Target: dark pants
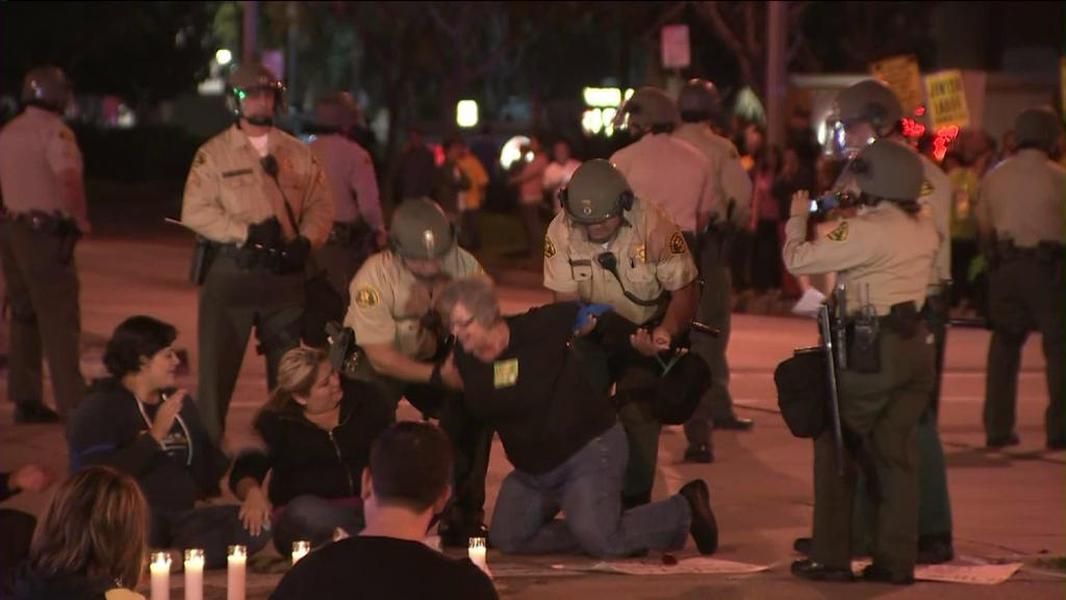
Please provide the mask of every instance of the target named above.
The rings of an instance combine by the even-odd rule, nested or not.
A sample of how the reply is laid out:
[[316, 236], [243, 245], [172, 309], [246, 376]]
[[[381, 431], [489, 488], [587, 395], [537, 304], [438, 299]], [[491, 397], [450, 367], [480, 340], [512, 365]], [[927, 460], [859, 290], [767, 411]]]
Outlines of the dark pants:
[[273, 541], [278, 552], [283, 556], [288, 556], [292, 551], [293, 542], [300, 540], [308, 540], [316, 548], [331, 541], [334, 532], [338, 527], [353, 536], [360, 532], [365, 526], [361, 501], [357, 498], [327, 499], [309, 495], [303, 495], [295, 498], [276, 511], [273, 519]]
[[481, 239], [478, 224], [479, 220], [478, 215], [480, 211], [477, 209], [469, 209], [460, 212], [460, 245], [469, 250], [476, 250], [480, 248], [481, 244]]
[[751, 260], [751, 280], [753, 289], [760, 292], [781, 288], [781, 250], [778, 235], [778, 222], [769, 220], [759, 220], [754, 235]]
[[0, 224], [0, 254], [11, 312], [10, 354], [9, 358], [8, 397], [16, 404], [29, 407], [43, 405], [42, 358], [47, 358], [57, 410], [62, 415], [69, 414], [84, 395], [85, 384], [80, 371], [80, 331], [79, 284], [74, 261], [65, 259], [62, 238], [48, 233], [33, 230], [27, 223], [6, 221]]
[[[855, 435], [876, 470], [881, 497], [874, 502], [869, 522], [872, 528], [871, 553], [874, 563], [890, 572], [895, 577], [911, 576], [917, 556], [919, 478], [917, 429], [922, 413], [926, 410], [935, 379], [933, 345], [926, 342], [927, 331], [922, 326], [915, 335], [906, 339], [883, 327], [880, 336], [881, 369], [878, 373], [862, 374], [846, 370], [839, 374], [842, 424]], [[815, 440], [815, 490], [813, 559], [830, 567], [845, 569], [850, 567], [853, 533], [853, 515], [859, 467], [850, 450], [844, 452], [844, 465], [837, 465], [832, 433], [827, 430]], [[838, 466], [843, 468], [844, 476], [838, 475]]]
[[[343, 228], [346, 232], [346, 238], [349, 234], [353, 238], [337, 240], [332, 238], [324, 245], [315, 251], [313, 255], [316, 267], [325, 271], [327, 279], [336, 292], [342, 296], [344, 308], [350, 304], [349, 287], [352, 279], [367, 257], [372, 254], [373, 240], [367, 239], [374, 234], [366, 225], [357, 224], [337, 223], [334, 229]], [[339, 320], [343, 319], [344, 313], [335, 317]]]
[[988, 354], [984, 422], [986, 434], [989, 439], [1002, 438], [1015, 433], [1015, 424], [1018, 374], [1021, 364], [1021, 352], [1030, 330], [1038, 329], [1042, 335], [1049, 403], [1045, 416], [1046, 436], [1048, 444], [1066, 442], [1066, 387], [1063, 380], [1066, 358], [1063, 353], [1064, 331], [1063, 299], [1066, 276], [1063, 272], [1065, 263], [1062, 259], [1042, 261], [1033, 256], [1020, 256], [1004, 262], [990, 272], [990, 315], [993, 331]]
[[255, 327], [259, 350], [266, 360], [268, 389], [276, 386], [277, 366], [284, 352], [299, 345], [303, 302], [303, 273], [278, 275], [261, 268], [242, 270], [230, 256], [220, 255], [211, 265], [199, 295], [199, 319], [198, 323], [199, 365], [198, 404], [205, 427], [214, 442], [219, 444], [225, 429], [225, 420], [252, 328]]
[[711, 372], [711, 386], [703, 396], [693, 415], [683, 428], [689, 445], [711, 445], [711, 424], [713, 419], [728, 420], [735, 417], [732, 400], [728, 387], [730, 374], [726, 353], [731, 330], [731, 281], [728, 263], [722, 258], [721, 241], [716, 235], [711, 235], [700, 245], [700, 271], [703, 282], [697, 314], [697, 320], [720, 331], [720, 335], [716, 337], [693, 332], [691, 349], [706, 362]]
[[611, 379], [617, 382], [615, 401], [619, 406], [618, 415], [626, 435], [628, 447], [628, 455], [622, 488], [623, 507], [630, 508], [650, 503], [655, 480], [661, 423], [652, 413], [651, 403], [641, 396], [652, 392], [658, 377], [655, 360], [649, 359], [630, 359], [629, 361], [611, 362]]
[[520, 215], [526, 235], [527, 245], [527, 253], [529, 257], [536, 257], [542, 254], [544, 233], [540, 215], [540, 204], [523, 203], [519, 205]]
[[951, 271], [952, 283], [951, 306], [958, 306], [962, 300], [966, 300], [975, 305], [979, 300], [977, 287], [970, 283], [969, 268], [971, 263], [978, 253], [977, 239], [960, 239], [956, 238], [951, 240]]
[[11, 590], [12, 578], [17, 568], [28, 556], [36, 521], [32, 515], [20, 511], [8, 509], [0, 509], [0, 541], [0, 598], [7, 598]]
[[226, 567], [228, 545], [246, 545], [249, 557], [266, 546], [270, 538], [270, 533], [265, 531], [254, 537], [244, 527], [239, 517], [239, 505], [219, 505], [202, 507], [184, 511], [152, 511], [149, 545], [153, 548], [172, 548], [179, 549], [200, 548], [204, 550], [206, 568], [215, 569]]

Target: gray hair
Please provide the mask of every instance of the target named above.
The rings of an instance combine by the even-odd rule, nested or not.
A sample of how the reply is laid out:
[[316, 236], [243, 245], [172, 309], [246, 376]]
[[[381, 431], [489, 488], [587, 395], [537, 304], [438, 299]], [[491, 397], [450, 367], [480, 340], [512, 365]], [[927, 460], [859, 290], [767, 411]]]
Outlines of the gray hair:
[[453, 310], [457, 304], [462, 304], [471, 314], [475, 321], [486, 327], [493, 324], [501, 318], [501, 313], [497, 296], [492, 280], [487, 275], [477, 275], [468, 277], [456, 279], [450, 282], [444, 287], [435, 300], [435, 308], [445, 323], [449, 323]]

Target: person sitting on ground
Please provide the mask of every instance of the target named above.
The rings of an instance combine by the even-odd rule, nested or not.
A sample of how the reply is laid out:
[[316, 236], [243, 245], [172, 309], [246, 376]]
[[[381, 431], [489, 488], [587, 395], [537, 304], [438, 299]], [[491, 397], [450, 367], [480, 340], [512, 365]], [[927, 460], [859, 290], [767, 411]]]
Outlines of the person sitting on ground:
[[[4, 532], [0, 540], [0, 598], [7, 598], [10, 594], [11, 575], [15, 569], [28, 555], [32, 538], [37, 521], [33, 515], [17, 510], [4, 508], [0, 510], [0, 531]], [[45, 469], [35, 464], [26, 464], [9, 473], [0, 472], [0, 503], [21, 492], [26, 491], [33, 493], [44, 491], [50, 487], [53, 481], [53, 475]]]
[[284, 576], [271, 596], [272, 600], [334, 599], [357, 600], [362, 598], [491, 600], [498, 597], [491, 580], [468, 559], [456, 560], [447, 557], [426, 546], [422, 541], [434, 516], [443, 510], [449, 497], [453, 458], [450, 442], [441, 430], [428, 423], [400, 422], [385, 430], [372, 445], [369, 466], [362, 472], [362, 489], [366, 526], [360, 535], [326, 545], [303, 558]]
[[144, 600], [143, 596], [133, 591], [138, 585], [146, 558], [146, 527], [149, 516], [148, 506], [135, 480], [128, 475], [107, 467], [91, 467], [74, 474], [61, 485], [52, 499], [45, 515], [33, 538], [29, 559], [17, 575], [14, 596], [15, 600]]
[[195, 405], [185, 390], [174, 388], [178, 359], [172, 346], [177, 334], [173, 326], [148, 316], [134, 316], [122, 322], [115, 330], [105, 349], [104, 363], [111, 377], [97, 382], [73, 415], [67, 430], [72, 472], [89, 465], [108, 465], [135, 477], [151, 508], [150, 543], [154, 548], [204, 548], [207, 568], [225, 567], [227, 545], [247, 545], [250, 555], [265, 546], [270, 536], [255, 527], [250, 531], [242, 526], [236, 505], [196, 506], [196, 502], [221, 495], [219, 483], [229, 466], [229, 459], [211, 442]]
[[[497, 430], [508, 458], [515, 468], [500, 485], [489, 537], [495, 548], [509, 554], [551, 554], [581, 552], [597, 557], [633, 556], [651, 550], [681, 549], [691, 533], [701, 554], [712, 554], [718, 546], [718, 531], [706, 484], [698, 479], [685, 484], [677, 495], [622, 512], [622, 485], [628, 451], [626, 437], [608, 393], [607, 377], [593, 375], [606, 369], [591, 348], [578, 347], [575, 328], [582, 326], [581, 337], [599, 337], [598, 344], [612, 360], [634, 349], [649, 357], [659, 354], [649, 332], [610, 312], [586, 325], [577, 323], [582, 306], [570, 301], [532, 309], [524, 314], [503, 318], [492, 283], [485, 277], [472, 277], [451, 281], [438, 296], [435, 306], [459, 344], [441, 370], [442, 379], [464, 390], [463, 401], [467, 410]], [[566, 520], [555, 518], [561, 510]]]
[[[358, 393], [342, 395], [339, 378], [321, 349], [294, 348], [284, 354], [279, 363], [278, 386], [270, 400], [254, 420], [254, 428], [266, 448], [246, 450], [237, 459], [229, 479], [230, 488], [243, 503], [241, 513], [246, 526], [256, 528], [272, 521], [274, 545], [283, 556], [288, 555], [295, 540], [308, 540], [316, 547], [330, 540], [335, 529], [339, 527], [353, 535], [363, 528], [360, 476], [367, 463], [371, 441], [392, 422], [384, 410], [373, 410], [382, 403], [368, 400], [368, 395], [376, 393], [368, 383], [353, 381], [348, 383], [360, 387]], [[263, 491], [262, 481], [271, 473], [268, 493]]]

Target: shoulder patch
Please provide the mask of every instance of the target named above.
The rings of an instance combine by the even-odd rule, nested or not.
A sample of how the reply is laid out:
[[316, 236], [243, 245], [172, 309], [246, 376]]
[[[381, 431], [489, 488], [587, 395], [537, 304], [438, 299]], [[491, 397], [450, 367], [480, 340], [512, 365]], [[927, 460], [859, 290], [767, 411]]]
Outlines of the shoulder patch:
[[195, 165], [199, 166], [206, 163], [206, 156], [202, 151], [198, 151], [195, 157], [194, 161]]
[[669, 243], [670, 251], [674, 254], [684, 254], [688, 252], [687, 244], [681, 232], [675, 232], [671, 237]]
[[832, 241], [842, 242], [846, 240], [848, 236], [848, 221], [842, 221], [835, 229], [826, 234], [826, 238]]
[[544, 246], [544, 258], [551, 258], [555, 256], [557, 252], [555, 247], [550, 237], [546, 236]]
[[926, 179], [927, 180], [923, 180], [919, 195], [922, 197], [927, 196], [935, 192], [935, 188], [930, 181]]
[[355, 299], [355, 304], [361, 308], [370, 308], [375, 306], [380, 303], [380, 294], [374, 287], [365, 287], [358, 290]]
[[65, 127], [61, 127], [58, 131], [58, 136], [62, 139], [66, 141], [74, 141], [73, 133], [69, 129]]

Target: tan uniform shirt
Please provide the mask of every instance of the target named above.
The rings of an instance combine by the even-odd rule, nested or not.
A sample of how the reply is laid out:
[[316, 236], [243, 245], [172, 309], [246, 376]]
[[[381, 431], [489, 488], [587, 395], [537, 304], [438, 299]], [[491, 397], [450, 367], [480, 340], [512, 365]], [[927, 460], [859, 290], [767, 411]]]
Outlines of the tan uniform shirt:
[[370, 154], [359, 144], [338, 134], [328, 134], [317, 137], [310, 143], [310, 147], [325, 170], [334, 201], [334, 221], [352, 223], [361, 219], [375, 231], [384, 231], [385, 227], [383, 219], [375, 170]]
[[[276, 216], [287, 228], [285, 214], [277, 215], [273, 205], [283, 206], [279, 188], [262, 168], [259, 155], [243, 131], [235, 125], [206, 142], [198, 151], [186, 182], [182, 210], [182, 222], [206, 238], [219, 243], [242, 243], [246, 240], [248, 226]], [[334, 209], [332, 196], [323, 170], [311, 150], [297, 139], [277, 129], [271, 129], [268, 135], [268, 151], [278, 159], [280, 185], [297, 221], [300, 233], [316, 247], [324, 243], [332, 229]]]
[[717, 202], [711, 174], [711, 167], [701, 153], [691, 145], [667, 134], [646, 134], [634, 143], [616, 152], [610, 160], [624, 176], [638, 198], [658, 207], [685, 232], [696, 232], [699, 225], [705, 224]]
[[1064, 231], [1066, 195], [1066, 170], [1049, 160], [1046, 154], [1036, 149], [1022, 149], [1014, 156], [1005, 160], [991, 170], [980, 183], [977, 210], [978, 222], [983, 233], [994, 231], [1000, 240], [1011, 239], [1019, 247], [1034, 247], [1041, 241], [1066, 242]]
[[[344, 325], [353, 329], [357, 343], [362, 345], [393, 344], [400, 353], [415, 359], [427, 359], [429, 356], [417, 356], [426, 332], [420, 327], [420, 319], [431, 309], [432, 291], [403, 266], [402, 259], [389, 250], [370, 256], [356, 274], [350, 285], [351, 302], [346, 315]], [[451, 278], [471, 276], [484, 272], [481, 266], [471, 254], [457, 246], [442, 258], [443, 272]]]
[[879, 316], [887, 316], [893, 304], [914, 301], [920, 308], [925, 301], [929, 276], [940, 242], [932, 216], [925, 210], [915, 216], [908, 215], [894, 205], [884, 202], [876, 207], [861, 209], [856, 217], [841, 220], [823, 227], [814, 241], [806, 241], [807, 213], [789, 218], [785, 229], [786, 239], [782, 256], [787, 269], [795, 276], [837, 272], [846, 286], [848, 312], [856, 312], [867, 298]]
[[919, 155], [923, 166], [924, 183], [919, 201], [930, 207], [937, 232], [940, 237], [940, 244], [930, 277], [929, 285], [937, 285], [942, 281], [951, 280], [951, 222], [953, 195], [953, 186], [950, 179], [937, 164], [924, 155]]
[[582, 301], [610, 304], [617, 313], [638, 324], [644, 324], [658, 312], [657, 307], [640, 306], [626, 297], [618, 280], [598, 262], [597, 255], [609, 251], [616, 256], [618, 274], [630, 293], [641, 299], [651, 301], [657, 299], [664, 290], [673, 292], [695, 281], [697, 270], [680, 230], [661, 211], [638, 200], [631, 211], [625, 213], [626, 222], [610, 242], [603, 244], [588, 241], [583, 227], [572, 223], [565, 212], [558, 213], [549, 226], [545, 243], [544, 286], [558, 293], [577, 294]]
[[674, 132], [674, 136], [692, 145], [704, 155], [710, 163], [712, 184], [715, 188], [714, 195], [718, 200], [712, 210], [712, 221], [724, 223], [727, 219], [739, 227], [747, 227], [750, 216], [753, 190], [753, 185], [751, 179], [741, 163], [739, 154], [733, 143], [727, 139], [714, 133], [705, 123], [683, 123]]
[[75, 206], [68, 206], [69, 201], [63, 188], [62, 175], [69, 171], [80, 180], [83, 172], [83, 160], [72, 131], [57, 114], [34, 106], [29, 106], [0, 131], [0, 188], [6, 208], [14, 214], [36, 210], [48, 213], [59, 212], [74, 219], [82, 232], [90, 231], [84, 198]]

